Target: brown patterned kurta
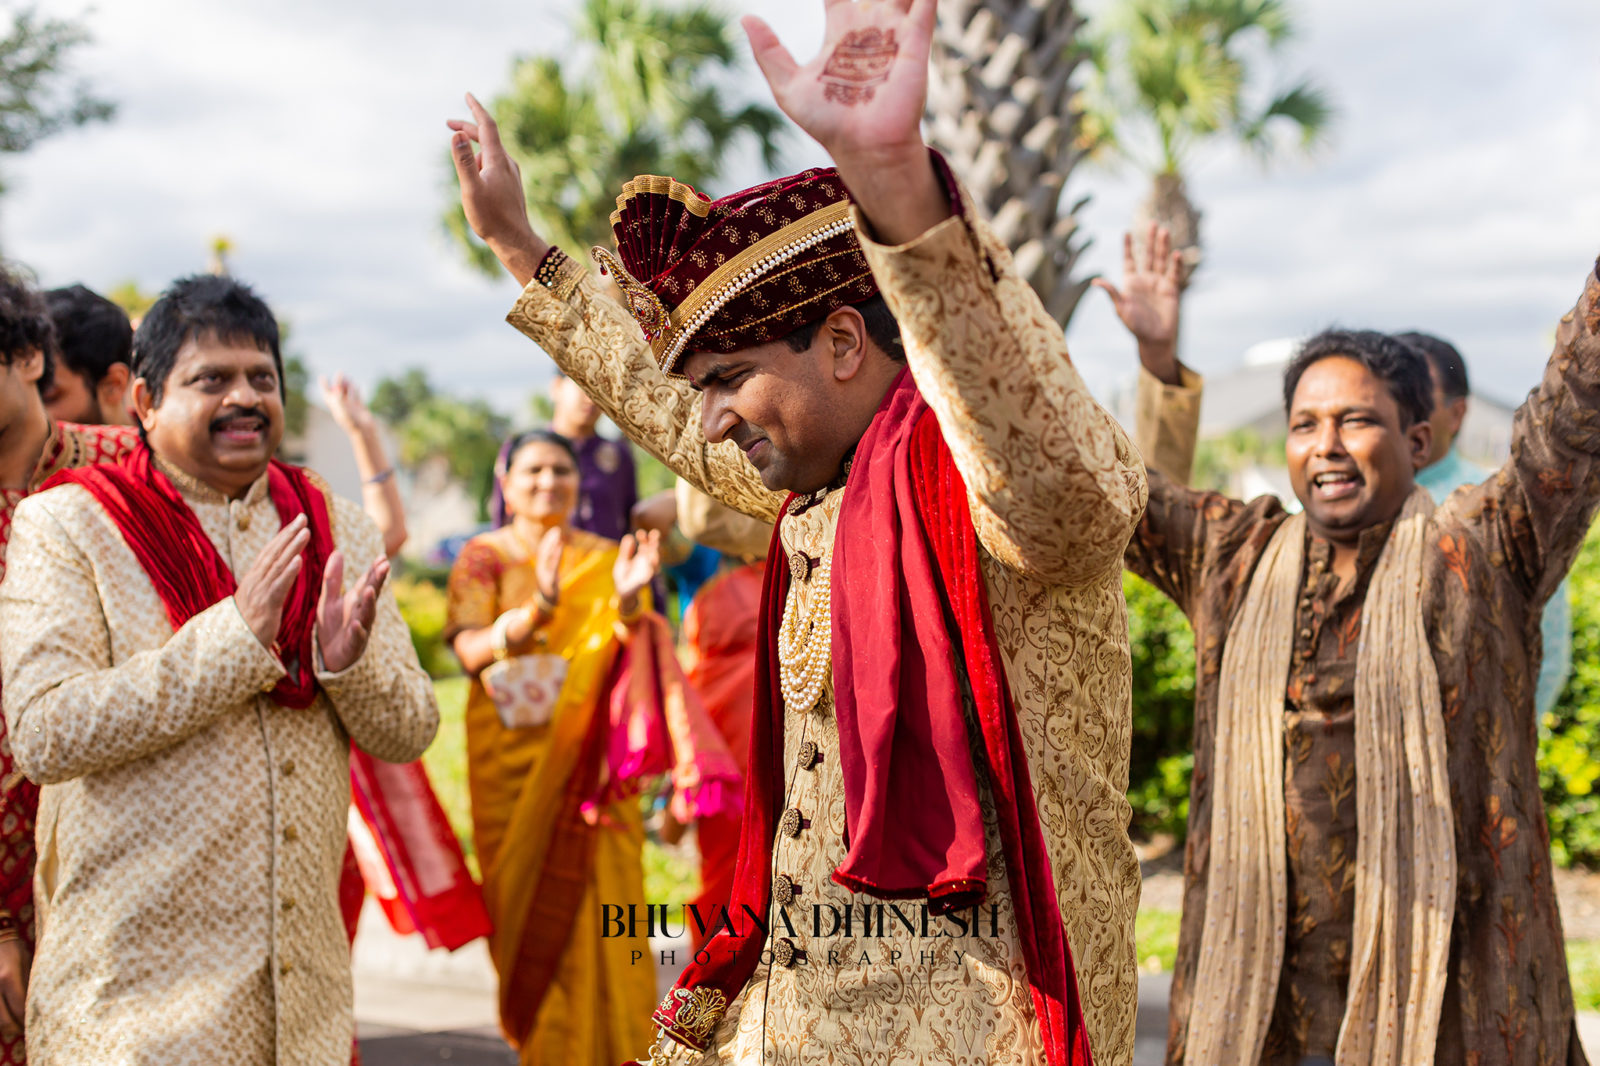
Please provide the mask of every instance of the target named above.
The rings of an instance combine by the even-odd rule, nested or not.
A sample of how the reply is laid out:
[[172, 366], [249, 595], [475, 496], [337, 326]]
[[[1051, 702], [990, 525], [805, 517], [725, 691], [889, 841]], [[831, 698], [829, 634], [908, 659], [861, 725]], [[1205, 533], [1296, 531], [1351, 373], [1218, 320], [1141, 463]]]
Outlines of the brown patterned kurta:
[[[1544, 382], [1517, 413], [1511, 459], [1492, 479], [1452, 495], [1431, 518], [1423, 584], [1424, 619], [1442, 691], [1458, 859], [1457, 895], [1436, 1062], [1485, 1066], [1587, 1063], [1575, 1031], [1572, 998], [1550, 868], [1548, 832], [1538, 781], [1535, 700], [1541, 610], [1580, 548], [1600, 495], [1600, 280], [1592, 274], [1577, 309], [1563, 319]], [[1333, 1054], [1344, 1009], [1350, 962], [1356, 840], [1353, 712], [1355, 672], [1366, 587], [1388, 531], [1387, 525], [1362, 535], [1356, 580], [1344, 590], [1332, 575], [1330, 545], [1310, 537], [1285, 704], [1285, 789], [1289, 906], [1284, 965], [1262, 1063], [1272, 1066]], [[1165, 427], [1140, 419], [1152, 471], [1150, 508], [1127, 552], [1127, 565], [1175, 599], [1194, 626], [1198, 679], [1184, 909], [1172, 994], [1168, 1063], [1183, 1064], [1189, 1007], [1205, 918], [1218, 686], [1226, 636], [1272, 534], [1287, 516], [1275, 497], [1244, 502], [1188, 490], [1156, 471], [1186, 474], [1197, 409], [1193, 387], [1162, 387], [1146, 375], [1141, 413], [1161, 412]]]
[[[1141, 882], [1127, 831], [1130, 681], [1125, 607], [1117, 563], [1144, 503], [1143, 470], [1128, 440], [1090, 395], [1066, 354], [1062, 333], [1013, 266], [1009, 252], [966, 203], [965, 210], [899, 249], [861, 240], [875, 278], [900, 322], [912, 375], [933, 410], [966, 484], [996, 631], [1017, 713], [1096, 1064], [1130, 1066], [1138, 992], [1132, 928]], [[1000, 931], [976, 953], [966, 937], [927, 942], [889, 930], [872, 938], [867, 960], [846, 956], [863, 938], [804, 936], [807, 961], [791, 970], [759, 969], [722, 1024], [711, 1061], [797, 1066], [1034, 1064], [1040, 1061], [1039, 1039], [1008, 900], [1001, 900]], [[700, 400], [684, 381], [663, 377], [635, 321], [585, 279], [560, 298], [535, 280], [524, 292], [508, 319], [545, 349], [623, 430], [691, 482], [739, 511], [771, 521], [783, 503], [730, 441], [710, 446], [700, 430]], [[830, 698], [817, 711], [784, 715], [785, 793], [809, 804], [814, 825], [774, 845], [771, 872], [802, 883], [796, 903], [810, 921], [812, 903], [877, 902], [839, 889], [826, 875], [843, 860], [843, 791]], [[832, 545], [831, 503], [783, 523], [784, 543], [818, 554]], [[814, 767], [801, 758], [804, 739], [817, 741], [823, 761]], [[991, 885], [1004, 894], [1004, 877], [991, 865]], [[794, 582], [790, 593], [806, 603], [805, 582]]]

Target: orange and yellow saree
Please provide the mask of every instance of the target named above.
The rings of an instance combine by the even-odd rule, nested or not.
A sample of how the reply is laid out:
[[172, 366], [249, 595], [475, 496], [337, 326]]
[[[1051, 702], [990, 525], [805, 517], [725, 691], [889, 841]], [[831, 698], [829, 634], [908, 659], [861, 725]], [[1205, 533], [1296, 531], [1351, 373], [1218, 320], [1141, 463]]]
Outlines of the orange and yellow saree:
[[[489, 943], [500, 981], [501, 1027], [524, 1063], [614, 1066], [653, 1039], [650, 1015], [656, 1000], [655, 972], [647, 937], [602, 936], [601, 904], [639, 907], [645, 903], [641, 862], [644, 828], [636, 797], [594, 804], [604, 782], [610, 694], [618, 665], [619, 637], [612, 573], [618, 546], [610, 541], [574, 530], [562, 558], [559, 607], [542, 630], [548, 652], [563, 655], [570, 667], [550, 724], [532, 729], [505, 729], [480, 681], [472, 680], [466, 712], [469, 782], [474, 828], [486, 902], [495, 927]], [[536, 586], [532, 558], [509, 527], [472, 538], [458, 559], [450, 577], [447, 640], [464, 630], [490, 626], [501, 612], [530, 603]]]

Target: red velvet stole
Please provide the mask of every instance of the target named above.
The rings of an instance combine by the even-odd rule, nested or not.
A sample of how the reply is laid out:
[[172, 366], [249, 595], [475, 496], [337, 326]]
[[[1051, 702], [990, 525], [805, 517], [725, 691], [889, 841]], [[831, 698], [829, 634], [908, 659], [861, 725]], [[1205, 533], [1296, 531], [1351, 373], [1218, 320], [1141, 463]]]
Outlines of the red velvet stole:
[[[963, 680], [973, 699], [1023, 955], [1049, 1066], [1086, 1066], [1093, 1061], [1018, 722], [996, 644], [966, 489], [932, 414], [906, 371], [895, 381], [859, 446], [841, 509], [832, 575], [834, 679], [850, 845], [834, 881], [876, 896], [928, 898], [930, 907], [944, 909], [983, 897], [987, 890], [979, 793], [960, 698]], [[776, 529], [768, 557], [743, 829], [729, 913], [734, 927], [717, 930], [653, 1018], [677, 1042], [704, 1051], [724, 1005], [742, 990], [759, 963], [766, 939], [756, 921], [770, 916], [771, 850], [783, 800], [783, 711], [779, 689], [776, 638], [788, 590], [789, 569]]]
[[[142, 442], [121, 462], [66, 470], [52, 477], [45, 487], [74, 482], [88, 490], [110, 516], [157, 591], [174, 630], [180, 629], [189, 619], [235, 593], [236, 578], [209, 539], [199, 521], [170, 479], [155, 466], [148, 446]], [[283, 524], [305, 513], [311, 535], [300, 572], [287, 596], [274, 650], [288, 671], [271, 692], [274, 699], [283, 706], [300, 709], [310, 706], [318, 691], [312, 642], [323, 568], [335, 547], [326, 497], [301, 469], [272, 459], [268, 471], [268, 492]]]

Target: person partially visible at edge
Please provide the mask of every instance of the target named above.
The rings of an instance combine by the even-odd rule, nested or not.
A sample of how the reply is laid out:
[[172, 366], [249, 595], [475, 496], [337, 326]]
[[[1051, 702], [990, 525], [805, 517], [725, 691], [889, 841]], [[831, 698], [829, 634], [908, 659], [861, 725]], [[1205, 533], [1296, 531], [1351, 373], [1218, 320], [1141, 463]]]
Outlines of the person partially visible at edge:
[[[1138, 993], [1133, 928], [1140, 879], [1129, 836], [1130, 657], [1119, 558], [1146, 502], [1142, 462], [1119, 427], [1093, 400], [1066, 354], [1061, 333], [972, 202], [920, 136], [935, 0], [828, 1], [823, 54], [800, 67], [760, 19], [744, 20], [755, 55], [782, 109], [830, 153], [838, 169], [807, 171], [711, 202], [669, 178], [641, 177], [623, 186], [615, 252], [597, 250], [628, 302], [603, 300], [587, 271], [531, 231], [518, 174], [489, 115], [469, 96], [474, 121], [450, 123], [466, 218], [525, 289], [509, 316], [628, 435], [704, 492], [780, 527], [781, 550], [769, 560], [750, 766], [731, 927], [717, 933], [657, 1010], [658, 1057], [703, 1050], [707, 1061], [791, 1064], [833, 1054], [920, 1064], [961, 1056], [997, 1063], [1088, 1063], [1129, 1066]], [[888, 900], [917, 917], [920, 903], [949, 936], [922, 940], [891, 918], [879, 938], [810, 925], [814, 908], [844, 916]], [[795, 914], [763, 932], [744, 912]]]
[[342, 374], [337, 374], [331, 379], [319, 378], [319, 390], [331, 416], [349, 440], [362, 482], [362, 507], [377, 526], [382, 536], [385, 553], [391, 560], [398, 556], [408, 537], [403, 503], [395, 479], [395, 471], [387, 456], [376, 419], [364, 401], [359, 388]]
[[351, 743], [381, 760], [418, 758], [438, 727], [435, 699], [385, 581], [389, 569], [375, 528], [355, 504], [330, 496], [315, 475], [272, 459], [283, 432], [283, 387], [276, 318], [255, 293], [229, 277], [202, 276], [178, 281], [150, 311], [136, 335], [132, 400], [143, 440], [121, 462], [65, 471], [16, 507], [8, 578], [0, 587], [0, 654], [8, 729], [18, 769], [41, 784], [37, 901], [41, 931], [27, 1002], [28, 1058], [36, 1064], [348, 1063], [353, 1029], [349, 959], [335, 894], [346, 837]]
[[564, 375], [558, 374], [551, 380], [550, 393], [553, 404], [550, 428], [570, 441], [578, 458], [580, 493], [573, 517], [573, 527], [612, 540], [619, 540], [632, 530], [631, 513], [638, 499], [635, 463], [627, 442], [608, 439], [596, 432], [600, 410], [581, 388]]
[[[554, 432], [535, 430], [511, 438], [495, 480], [506, 523], [467, 542], [451, 570], [445, 636], [471, 678], [466, 714], [469, 780], [474, 834], [493, 930], [489, 944], [499, 979], [501, 1028], [524, 1062], [614, 1066], [648, 1038], [656, 972], [645, 928], [611, 927], [605, 913], [643, 913], [643, 820], [637, 795], [639, 763], [614, 757], [627, 729], [618, 710], [638, 708], [636, 677], [649, 692], [664, 691], [666, 701], [687, 699], [663, 620], [649, 615], [649, 583], [659, 566], [659, 535], [650, 532], [613, 541], [573, 527], [581, 486], [577, 458], [569, 441]], [[558, 702], [544, 723], [514, 724], [504, 721], [481, 678], [487, 668], [508, 656], [556, 655], [567, 663]], [[727, 777], [736, 780], [732, 759], [722, 751]], [[724, 808], [738, 799], [730, 788]]]
[[[46, 301], [16, 275], [0, 268], [0, 580], [4, 577], [14, 510], [18, 503], [62, 469], [122, 458], [138, 440], [132, 429], [63, 425], [50, 417], [41, 398], [57, 370], [54, 330]], [[19, 773], [0, 721], [0, 1066], [21, 1066], [26, 1060], [23, 1028], [28, 977], [37, 930], [34, 903], [35, 829], [39, 797], [38, 786]]]
[[51, 417], [57, 421], [89, 425], [134, 425], [127, 392], [131, 377], [133, 329], [126, 311], [81, 284], [47, 291], [44, 296], [55, 328], [59, 355], [50, 384], [44, 389], [44, 402]]
[[1591, 273], [1576, 307], [1561, 320], [1545, 378], [1516, 415], [1510, 460], [1492, 477], [1437, 504], [1415, 479], [1433, 450], [1429, 369], [1419, 352], [1385, 333], [1331, 329], [1307, 341], [1284, 375], [1287, 469], [1303, 514], [1291, 517], [1275, 496], [1245, 502], [1188, 488], [1202, 381], [1177, 361], [1178, 261], [1159, 234], [1151, 256], [1136, 266], [1131, 247], [1116, 309], [1140, 344], [1139, 440], [1150, 469], [1150, 505], [1127, 552], [1126, 566], [1167, 594], [1191, 620], [1197, 652], [1197, 699], [1182, 920], [1170, 1002], [1169, 1066], [1314, 1064], [1377, 1066], [1582, 1064], [1536, 761], [1535, 660], [1541, 613], [1578, 552], [1600, 499], [1600, 279]]
[[[1428, 361], [1432, 385], [1432, 413], [1430, 417], [1433, 439], [1427, 464], [1417, 473], [1417, 483], [1431, 494], [1436, 503], [1441, 503], [1459, 487], [1480, 484], [1494, 473], [1462, 457], [1455, 443], [1467, 413], [1471, 388], [1464, 360], [1455, 346], [1440, 338], [1411, 330], [1396, 336], [1423, 354]], [[1572, 635], [1571, 606], [1567, 582], [1563, 580], [1546, 604], [1540, 629], [1542, 649], [1536, 687], [1535, 708], [1541, 717], [1555, 708], [1570, 675], [1572, 664]]]

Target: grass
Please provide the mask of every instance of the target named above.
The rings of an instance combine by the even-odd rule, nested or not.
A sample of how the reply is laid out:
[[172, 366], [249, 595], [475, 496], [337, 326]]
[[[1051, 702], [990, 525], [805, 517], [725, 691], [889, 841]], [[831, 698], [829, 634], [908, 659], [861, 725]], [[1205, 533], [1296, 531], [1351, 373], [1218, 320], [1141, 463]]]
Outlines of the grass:
[[473, 841], [467, 780], [466, 738], [464, 721], [468, 682], [465, 676], [435, 680], [434, 687], [440, 710], [440, 726], [435, 740], [423, 755], [423, 762], [434, 790], [460, 842], [475, 877], [479, 874]]
[[1580, 1011], [1600, 1011], [1600, 941], [1589, 940], [1585, 941], [1569, 941], [1566, 946], [1575, 1006]]
[[[469, 682], [465, 677], [438, 679], [434, 683], [441, 716], [439, 731], [434, 742], [423, 755], [423, 761], [435, 792], [460, 842], [473, 876], [481, 876], [473, 842], [467, 775], [467, 762], [464, 718]], [[682, 903], [694, 897], [700, 888], [697, 860], [690, 849], [666, 849], [647, 839], [643, 857], [646, 897], [649, 902]]]
[[1171, 971], [1175, 963], [1180, 917], [1179, 912], [1174, 911], [1140, 908], [1136, 918], [1136, 951], [1141, 973], [1162, 973]]

